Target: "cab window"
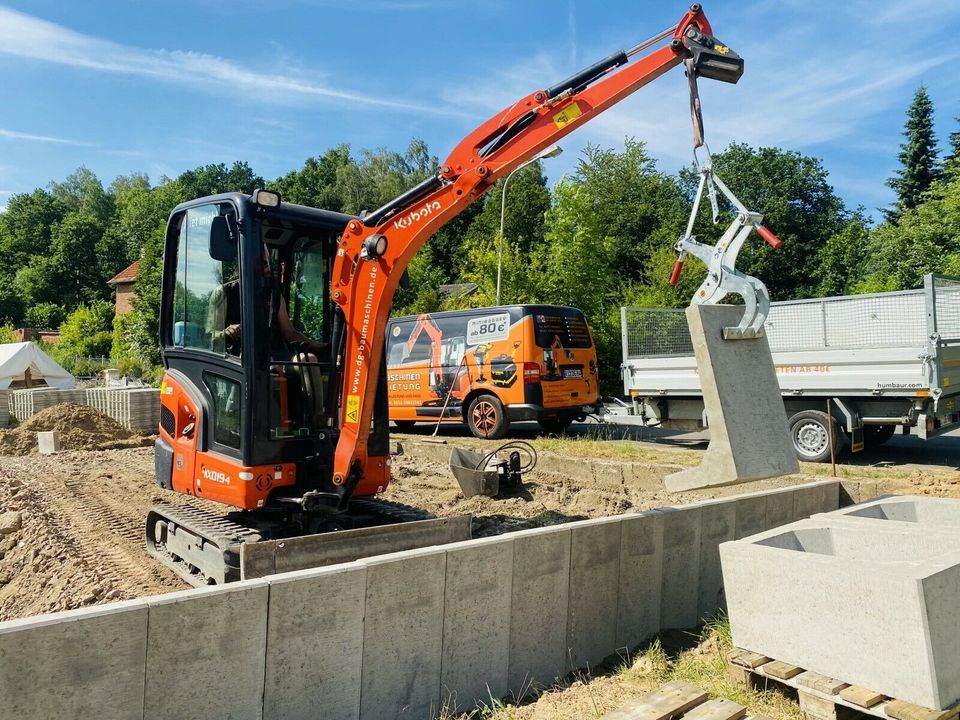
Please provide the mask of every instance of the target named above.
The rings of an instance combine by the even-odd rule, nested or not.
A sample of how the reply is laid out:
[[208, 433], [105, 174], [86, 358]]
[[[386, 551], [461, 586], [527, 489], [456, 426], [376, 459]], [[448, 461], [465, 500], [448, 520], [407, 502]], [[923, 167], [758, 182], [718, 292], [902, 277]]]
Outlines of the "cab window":
[[289, 294], [289, 312], [292, 323], [298, 331], [311, 338], [320, 339], [325, 337], [324, 316], [324, 308], [327, 302], [327, 290], [328, 275], [321, 241], [304, 239], [296, 241], [292, 256], [293, 269]]
[[[239, 326], [240, 309], [238, 287], [238, 269], [236, 261], [224, 262], [214, 259], [209, 255], [210, 228], [214, 217], [231, 213], [231, 206], [224, 204], [212, 204], [186, 210], [181, 221], [177, 246], [177, 265], [173, 304], [173, 344], [179, 347], [199, 349], [227, 355], [228, 335], [227, 328], [233, 324]], [[239, 354], [238, 349], [232, 348], [233, 354]]]

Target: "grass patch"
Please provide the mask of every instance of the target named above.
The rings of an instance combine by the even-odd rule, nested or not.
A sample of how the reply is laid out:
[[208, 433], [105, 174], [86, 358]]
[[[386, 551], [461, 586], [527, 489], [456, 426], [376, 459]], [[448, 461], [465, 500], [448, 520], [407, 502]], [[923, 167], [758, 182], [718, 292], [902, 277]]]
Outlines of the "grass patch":
[[[682, 640], [683, 649], [668, 649], [658, 638], [632, 658], [618, 664], [609, 665], [607, 671], [593, 676], [588, 672], [576, 673], [532, 699], [515, 704], [492, 700], [473, 714], [459, 716], [459, 720], [525, 720], [546, 717], [568, 718], [601, 717], [606, 713], [671, 681], [682, 680], [696, 685], [706, 691], [711, 698], [725, 698], [747, 707], [749, 714], [764, 714], [775, 720], [804, 720], [804, 715], [794, 700], [777, 690], [746, 688], [729, 677], [726, 657], [732, 646], [729, 620], [722, 614], [705, 624], [698, 638]], [[675, 632], [672, 637], [664, 640], [677, 641]]]

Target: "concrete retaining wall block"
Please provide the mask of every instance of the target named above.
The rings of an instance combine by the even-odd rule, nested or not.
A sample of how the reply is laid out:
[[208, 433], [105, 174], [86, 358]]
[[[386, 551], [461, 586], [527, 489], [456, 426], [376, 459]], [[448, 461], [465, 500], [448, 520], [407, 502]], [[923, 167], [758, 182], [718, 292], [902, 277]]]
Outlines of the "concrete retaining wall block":
[[143, 708], [148, 609], [145, 600], [134, 600], [0, 623], [0, 717], [21, 720], [48, 720], [52, 718], [101, 718], [105, 720], [140, 720]]
[[360, 690], [366, 579], [366, 568], [358, 564], [348, 564], [333, 567], [299, 571], [263, 578], [269, 585], [269, 606], [263, 708], [263, 720], [312, 720], [319, 715], [328, 720], [356, 720], [360, 713]]
[[361, 687], [361, 718], [371, 720], [389, 717], [425, 718], [440, 709], [440, 696], [446, 552], [442, 547], [407, 551], [359, 561], [367, 570]]
[[514, 557], [510, 620], [510, 656], [508, 670], [508, 683], [510, 691], [519, 697], [534, 686], [544, 686], [566, 673], [567, 631], [570, 567], [571, 531], [566, 525], [514, 533]]
[[148, 598], [148, 620], [145, 693], [143, 711], [145, 720], [193, 720], [197, 718], [229, 717], [233, 720], [259, 720], [262, 716], [268, 606], [268, 584], [260, 579], [218, 587], [189, 590]]

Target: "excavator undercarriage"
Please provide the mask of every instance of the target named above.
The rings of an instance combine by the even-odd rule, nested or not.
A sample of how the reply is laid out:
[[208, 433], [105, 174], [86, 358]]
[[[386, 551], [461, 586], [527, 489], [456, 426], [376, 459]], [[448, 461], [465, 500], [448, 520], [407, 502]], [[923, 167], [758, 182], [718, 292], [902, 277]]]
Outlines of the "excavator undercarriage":
[[439, 518], [423, 510], [382, 500], [359, 498], [351, 503], [349, 512], [334, 517], [286, 518], [273, 514], [247, 513], [214, 514], [192, 506], [156, 504], [147, 515], [146, 532], [148, 553], [193, 586], [200, 586], [224, 583], [281, 572], [352, 561], [368, 556], [471, 539], [471, 517]]

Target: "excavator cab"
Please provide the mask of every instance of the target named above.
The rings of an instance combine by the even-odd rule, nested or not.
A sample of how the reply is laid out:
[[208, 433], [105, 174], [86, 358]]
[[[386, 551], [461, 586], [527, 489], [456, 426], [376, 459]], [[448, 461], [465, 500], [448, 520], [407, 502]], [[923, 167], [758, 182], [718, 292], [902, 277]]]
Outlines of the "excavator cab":
[[[332, 461], [338, 435], [339, 389], [335, 349], [343, 326], [330, 299], [330, 278], [339, 238], [352, 216], [281, 202], [278, 194], [259, 191], [251, 196], [236, 193], [198, 199], [178, 206], [171, 215], [166, 236], [160, 319], [161, 350], [166, 370], [161, 392], [161, 430], [156, 446], [156, 477], [162, 487], [247, 510], [274, 509], [279, 513], [304, 510], [339, 512], [346, 493], [332, 484]], [[386, 393], [380, 392], [372, 425], [371, 454], [388, 455]]]

